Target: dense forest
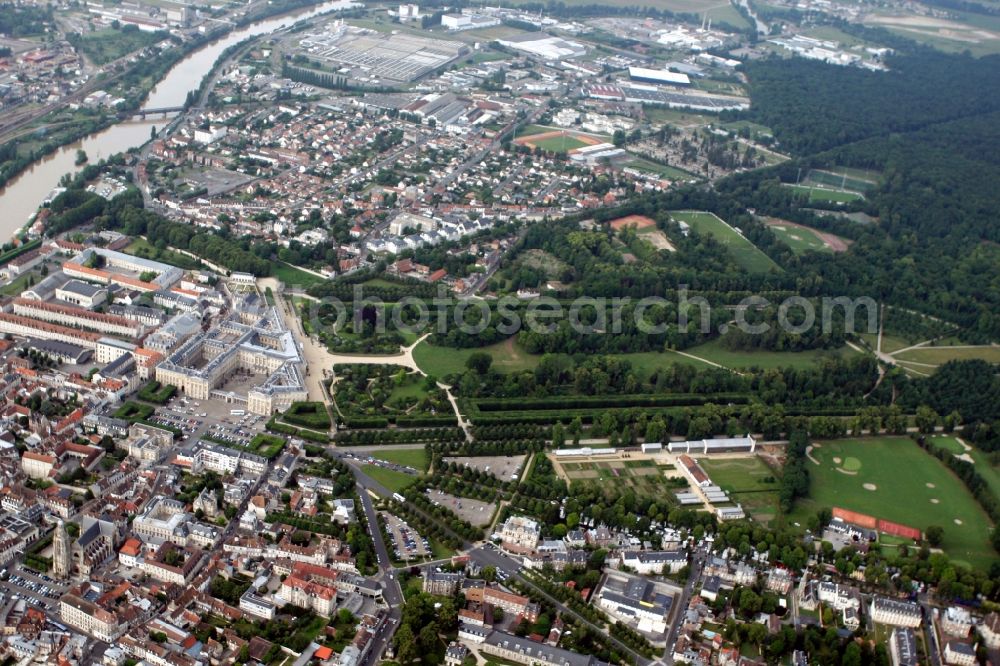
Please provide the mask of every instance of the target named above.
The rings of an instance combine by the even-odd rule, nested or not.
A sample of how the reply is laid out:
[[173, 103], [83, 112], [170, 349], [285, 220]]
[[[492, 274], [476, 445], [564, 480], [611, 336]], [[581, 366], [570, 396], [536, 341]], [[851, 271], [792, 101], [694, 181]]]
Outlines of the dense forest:
[[[836, 67], [804, 59], [769, 59], [744, 65], [751, 84], [752, 109], [739, 116], [771, 126], [781, 148], [800, 157], [779, 166], [731, 177], [718, 185], [721, 193], [761, 212], [844, 234], [855, 241], [850, 252], [839, 256], [814, 254], [782, 266], [799, 274], [803, 283], [850, 289], [856, 293], [862, 284], [871, 296], [954, 322], [966, 328], [961, 335], [972, 342], [1000, 339], [1000, 202], [994, 189], [1000, 178], [1000, 99], [993, 93], [1000, 85], [1000, 57], [973, 58], [920, 49], [889, 59], [890, 72], [871, 72], [849, 67]], [[880, 183], [862, 202], [850, 205], [878, 219], [878, 224], [862, 227], [814, 215], [780, 183], [794, 182], [804, 169], [836, 165], [881, 171]]]
[[53, 26], [53, 6], [30, 5], [7, 3], [2, 3], [0, 7], [0, 34], [16, 38], [40, 34]]

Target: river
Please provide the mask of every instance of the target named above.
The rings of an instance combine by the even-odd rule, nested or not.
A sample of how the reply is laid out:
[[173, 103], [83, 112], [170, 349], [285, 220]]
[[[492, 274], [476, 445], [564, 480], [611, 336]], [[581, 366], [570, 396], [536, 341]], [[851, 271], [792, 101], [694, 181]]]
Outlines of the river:
[[[0, 191], [0, 239], [10, 238], [23, 227], [66, 173], [75, 173], [82, 167], [75, 164], [78, 149], [84, 150], [91, 162], [140, 146], [149, 140], [152, 127], [163, 127], [170, 119], [151, 117], [144, 121], [124, 121], [62, 148], [34, 163]], [[168, 71], [164, 78], [150, 91], [142, 108], [165, 108], [183, 106], [189, 92], [196, 89], [225, 49], [248, 38], [267, 34], [290, 26], [299, 21], [321, 14], [358, 6], [348, 0], [337, 0], [321, 4], [312, 9], [263, 20], [238, 29], [190, 54]]]

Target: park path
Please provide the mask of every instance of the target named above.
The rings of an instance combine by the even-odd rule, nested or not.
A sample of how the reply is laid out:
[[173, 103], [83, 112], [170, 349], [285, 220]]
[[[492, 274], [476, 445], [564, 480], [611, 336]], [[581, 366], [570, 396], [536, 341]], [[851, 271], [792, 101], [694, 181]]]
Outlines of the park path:
[[[404, 367], [421, 375], [426, 376], [414, 360], [413, 350], [431, 334], [426, 333], [408, 346], [402, 348], [398, 354], [342, 354], [332, 353], [315, 337], [307, 335], [297, 314], [286, 302], [282, 289], [282, 283], [275, 278], [258, 278], [257, 285], [263, 292], [269, 287], [274, 295], [276, 306], [286, 325], [300, 343], [300, 348], [307, 367], [306, 380], [309, 399], [327, 404], [334, 404], [324, 385], [324, 380], [331, 376], [333, 366], [340, 364], [397, 365]], [[449, 386], [438, 382], [438, 387], [444, 390], [467, 441], [472, 441], [471, 424], [465, 419]], [[313, 372], [313, 367], [319, 371]]]

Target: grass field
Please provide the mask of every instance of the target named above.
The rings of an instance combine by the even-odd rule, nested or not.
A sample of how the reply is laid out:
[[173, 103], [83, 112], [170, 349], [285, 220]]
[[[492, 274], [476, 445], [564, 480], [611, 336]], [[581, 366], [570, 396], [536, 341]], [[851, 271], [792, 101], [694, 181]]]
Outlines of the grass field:
[[307, 288], [315, 284], [321, 283], [326, 280], [321, 277], [300, 269], [292, 265], [281, 262], [272, 262], [273, 276], [282, 281], [287, 286], [299, 286], [303, 288]]
[[799, 501], [790, 517], [800, 523], [820, 509], [837, 506], [923, 529], [934, 524], [944, 528], [943, 548], [953, 560], [972, 566], [987, 566], [996, 559], [989, 537], [991, 526], [989, 518], [960, 481], [938, 460], [924, 451], [913, 441], [903, 436], [822, 442], [811, 454], [820, 464], [807, 463], [811, 481], [809, 499]]
[[393, 492], [399, 492], [415, 482], [418, 477], [382, 467], [377, 465], [366, 464], [361, 467], [365, 474], [384, 486], [389, 490]]
[[[658, 352], [640, 352], [610, 355], [615, 358], [628, 361], [644, 377], [656, 370], [680, 364], [709, 368], [713, 362], [731, 369], [749, 368], [755, 365], [762, 368], [781, 368], [785, 367], [810, 368], [823, 358], [856, 353], [848, 346], [832, 350], [810, 350], [801, 352], [733, 351], [724, 348], [717, 339], [683, 351], [695, 358], [670, 351]], [[470, 355], [480, 351], [488, 353], [494, 358], [493, 367], [500, 372], [507, 373], [534, 369], [541, 358], [524, 350], [513, 337], [505, 341], [484, 347], [463, 349], [437, 347], [424, 340], [413, 351], [415, 361], [422, 371], [439, 378], [455, 373], [462, 373], [467, 369], [465, 364]]]
[[858, 353], [846, 346], [830, 350], [810, 350], [795, 352], [747, 351], [729, 350], [723, 346], [720, 340], [716, 339], [685, 350], [686, 353], [717, 363], [728, 368], [737, 369], [755, 366], [765, 369], [791, 367], [803, 369], [813, 367], [823, 358], [833, 356], [843, 356]]
[[727, 248], [739, 265], [748, 271], [758, 273], [765, 273], [771, 270], [779, 270], [777, 264], [729, 225], [712, 213], [695, 211], [674, 211], [669, 214], [674, 220], [686, 222], [698, 233], [712, 235]]
[[533, 369], [541, 357], [529, 354], [512, 337], [508, 340], [484, 347], [461, 349], [434, 346], [425, 341], [416, 346], [413, 351], [414, 359], [418, 366], [426, 373], [440, 378], [453, 373], [460, 373], [466, 371], [466, 361], [474, 352], [488, 352], [493, 358], [493, 367], [501, 372], [514, 372]]
[[862, 199], [864, 198], [860, 193], [843, 190], [837, 190], [825, 188], [813, 187], [802, 185], [786, 184], [785, 186], [800, 192], [808, 194], [808, 198], [809, 202], [822, 202], [847, 203]]
[[423, 447], [416, 449], [394, 449], [372, 452], [368, 454], [377, 459], [401, 465], [408, 466], [421, 471], [426, 471], [429, 462]]
[[932, 444], [950, 451], [957, 456], [964, 456], [971, 457], [977, 472], [983, 479], [996, 497], [1000, 499], [1000, 469], [991, 463], [988, 454], [974, 447], [966, 445], [953, 436], [941, 435], [932, 436]]
[[[912, 345], [911, 343], [901, 338], [889, 335], [883, 333], [882, 340], [882, 351], [889, 354]], [[862, 333], [861, 336], [871, 347], [874, 350], [878, 348], [878, 337], [877, 333]]]
[[960, 360], [981, 359], [991, 363], [1000, 363], [1000, 346], [992, 345], [984, 346], [962, 346], [952, 347], [944, 346], [915, 348], [901, 353], [895, 357], [901, 361], [932, 365], [940, 365], [952, 360]]
[[162, 250], [149, 244], [144, 238], [136, 238], [129, 245], [124, 248], [124, 252], [131, 255], [167, 263], [183, 269], [194, 269], [201, 265], [199, 261], [189, 256], [168, 250]]
[[769, 225], [769, 229], [796, 254], [801, 254], [807, 251], [833, 252], [814, 230], [802, 227], [793, 227], [775, 224]]
[[553, 152], [567, 152], [575, 149], [584, 147], [590, 144], [575, 137], [570, 135], [564, 135], [560, 137], [553, 137], [539, 140], [533, 143], [542, 150]]
[[754, 519], [767, 524], [778, 515], [779, 508], [778, 485], [775, 474], [758, 456], [740, 458], [724, 459], [703, 458], [698, 461], [715, 484], [727, 491], [734, 502], [739, 503]]
[[109, 28], [89, 33], [82, 37], [80, 47], [86, 56], [96, 64], [100, 65], [105, 64], [140, 49], [158, 42], [167, 37], [166, 33], [153, 33], [136, 30], [125, 31]]

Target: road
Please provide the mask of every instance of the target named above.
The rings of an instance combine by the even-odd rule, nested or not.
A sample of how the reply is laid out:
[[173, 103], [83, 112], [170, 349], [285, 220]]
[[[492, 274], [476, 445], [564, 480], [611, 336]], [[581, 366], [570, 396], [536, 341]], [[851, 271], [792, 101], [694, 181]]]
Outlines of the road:
[[653, 661], [636, 652], [626, 645], [610, 635], [606, 629], [593, 623], [562, 603], [537, 586], [530, 579], [520, 575], [522, 565], [496, 548], [487, 546], [472, 549], [468, 553], [475, 561], [484, 566], [493, 566], [498, 571], [502, 571], [508, 577], [513, 577], [531, 588], [534, 594], [545, 599], [550, 604], [566, 616], [570, 616], [593, 631], [597, 632], [618, 650], [632, 658], [637, 666], [649, 666]]
[[379, 575], [375, 578], [382, 583], [384, 601], [388, 604], [388, 614], [386, 620], [380, 627], [374, 638], [370, 648], [360, 666], [368, 666], [379, 662], [381, 657], [390, 641], [401, 618], [401, 609], [403, 602], [403, 595], [389, 554], [383, 539], [372, 500], [365, 483], [373, 481], [365, 475], [356, 472], [358, 492], [378, 561]]

